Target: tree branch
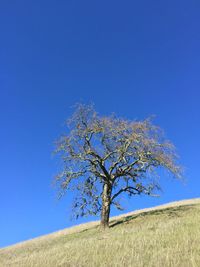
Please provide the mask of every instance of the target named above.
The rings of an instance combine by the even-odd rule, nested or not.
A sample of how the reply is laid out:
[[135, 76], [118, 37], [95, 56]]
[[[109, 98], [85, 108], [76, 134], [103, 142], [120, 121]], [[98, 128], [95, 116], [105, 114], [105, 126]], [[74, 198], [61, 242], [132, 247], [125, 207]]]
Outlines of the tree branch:
[[127, 187], [121, 189], [116, 193], [112, 196], [111, 201], [112, 201], [123, 192], [127, 192], [131, 194], [132, 195], [140, 194], [141, 192], [140, 190], [136, 188], [131, 186], [127, 186]]

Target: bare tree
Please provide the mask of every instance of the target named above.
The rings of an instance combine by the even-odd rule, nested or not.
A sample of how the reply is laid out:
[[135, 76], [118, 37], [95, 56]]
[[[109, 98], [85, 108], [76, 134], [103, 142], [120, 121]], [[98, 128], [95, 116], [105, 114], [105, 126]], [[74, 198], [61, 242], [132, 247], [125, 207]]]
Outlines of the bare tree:
[[153, 195], [155, 191], [160, 189], [158, 181], [159, 174], [161, 169], [165, 169], [176, 178], [181, 178], [181, 168], [177, 163], [177, 158], [174, 147], [171, 142], [165, 139], [163, 134], [160, 128], [153, 125], [150, 119], [142, 121], [131, 121], [119, 118], [113, 115], [106, 117], [98, 115], [92, 105], [77, 104], [75, 113], [68, 121], [69, 132], [61, 137], [57, 143], [57, 151], [60, 155], [63, 161], [63, 171], [57, 175], [56, 180], [59, 184], [60, 192], [64, 193], [69, 190], [77, 190], [77, 196], [75, 199], [73, 207], [75, 208], [77, 216], [94, 215], [101, 213], [101, 224], [102, 228], [109, 227], [110, 206], [114, 205], [121, 210], [120, 204], [117, 200], [120, 195], [125, 193], [131, 196], [143, 194], [149, 195]]

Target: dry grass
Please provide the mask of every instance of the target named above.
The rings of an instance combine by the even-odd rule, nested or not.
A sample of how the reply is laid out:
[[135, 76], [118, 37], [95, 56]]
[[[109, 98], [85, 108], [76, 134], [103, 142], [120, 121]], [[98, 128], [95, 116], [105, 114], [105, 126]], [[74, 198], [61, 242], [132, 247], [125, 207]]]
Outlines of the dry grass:
[[154, 208], [138, 211], [121, 216], [112, 218], [111, 227], [107, 232], [100, 232], [98, 228], [98, 222], [94, 222], [67, 229], [45, 236], [2, 249], [0, 251], [0, 267], [14, 266], [19, 267], [47, 267], [54, 267], [59, 266], [66, 267], [70, 266], [77, 267], [89, 266], [93, 267], [104, 266], [108, 267], [121, 266], [141, 267], [145, 266], [152, 267], [170, 267], [174, 266], [179, 267], [200, 267], [200, 199], [193, 199], [180, 202], [176, 202], [166, 205]]

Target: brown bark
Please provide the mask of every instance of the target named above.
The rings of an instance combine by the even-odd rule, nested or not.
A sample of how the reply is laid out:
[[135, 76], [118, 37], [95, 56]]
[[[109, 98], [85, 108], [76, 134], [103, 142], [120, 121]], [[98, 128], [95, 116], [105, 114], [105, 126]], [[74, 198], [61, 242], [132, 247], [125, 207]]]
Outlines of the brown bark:
[[101, 220], [101, 221], [100, 225], [102, 229], [105, 229], [109, 227], [110, 208], [111, 202], [111, 186], [109, 186], [106, 182], [103, 187], [102, 202]]

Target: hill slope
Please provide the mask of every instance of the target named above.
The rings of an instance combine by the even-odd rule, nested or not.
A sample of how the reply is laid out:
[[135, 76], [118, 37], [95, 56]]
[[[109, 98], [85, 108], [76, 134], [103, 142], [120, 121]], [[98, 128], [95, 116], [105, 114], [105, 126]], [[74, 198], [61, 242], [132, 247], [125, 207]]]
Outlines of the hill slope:
[[99, 266], [114, 267], [112, 266], [151, 267], [163, 266], [166, 267], [172, 266], [181, 267], [200, 266], [200, 199], [195, 199], [172, 203], [158, 207], [134, 212], [117, 217], [112, 218], [111, 223], [111, 228], [105, 232], [98, 231], [98, 222], [94, 222], [67, 229], [48, 235], [28, 241], [17, 244], [0, 250], [0, 267], [12, 266], [21, 267], [54, 267], [59, 266], [66, 267], [70, 266], [77, 267], [89, 266], [94, 267]]

